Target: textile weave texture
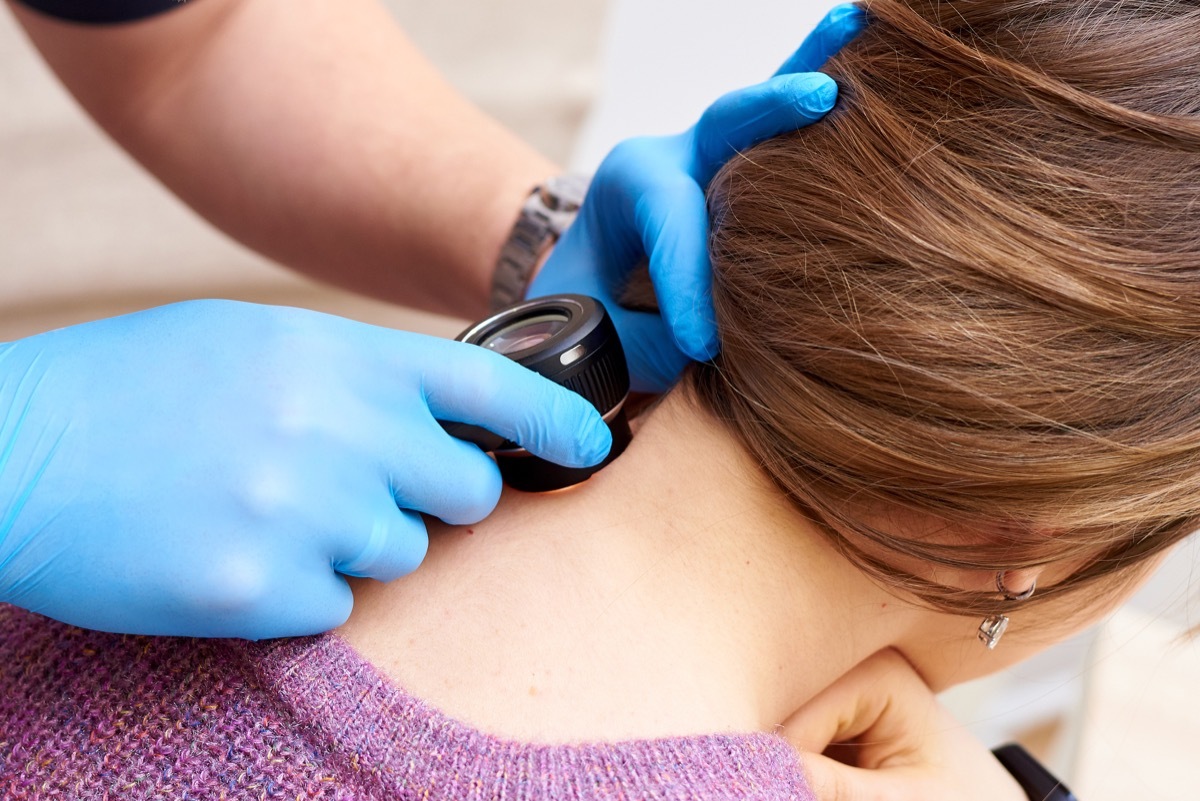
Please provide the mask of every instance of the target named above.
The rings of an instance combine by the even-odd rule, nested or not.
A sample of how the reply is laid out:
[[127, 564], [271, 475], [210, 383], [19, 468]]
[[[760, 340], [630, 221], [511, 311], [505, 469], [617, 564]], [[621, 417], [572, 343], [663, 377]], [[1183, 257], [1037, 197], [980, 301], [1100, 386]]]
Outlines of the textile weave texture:
[[335, 635], [265, 642], [120, 636], [81, 630], [0, 604], [0, 799], [138, 800], [145, 799], [372, 799], [438, 801], [569, 801], [586, 799], [666, 801], [734, 799], [813, 801], [796, 754], [782, 738], [768, 733], [720, 734], [615, 743], [539, 745], [502, 740], [455, 721], [395, 685]]

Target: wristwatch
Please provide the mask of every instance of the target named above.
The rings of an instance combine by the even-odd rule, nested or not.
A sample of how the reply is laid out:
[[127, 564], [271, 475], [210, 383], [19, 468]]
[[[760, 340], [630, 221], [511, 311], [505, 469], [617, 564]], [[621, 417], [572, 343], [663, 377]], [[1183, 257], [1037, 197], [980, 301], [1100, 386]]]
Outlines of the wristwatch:
[[490, 306], [494, 312], [523, 300], [533, 272], [542, 258], [574, 220], [583, 202], [589, 182], [587, 177], [576, 174], [564, 174], [549, 179], [542, 185], [534, 188], [525, 203], [502, 249], [493, 278]]
[[993, 754], [1005, 769], [1012, 775], [1031, 801], [1077, 801], [1075, 795], [1024, 748], [1016, 744], [1008, 744], [992, 750]]

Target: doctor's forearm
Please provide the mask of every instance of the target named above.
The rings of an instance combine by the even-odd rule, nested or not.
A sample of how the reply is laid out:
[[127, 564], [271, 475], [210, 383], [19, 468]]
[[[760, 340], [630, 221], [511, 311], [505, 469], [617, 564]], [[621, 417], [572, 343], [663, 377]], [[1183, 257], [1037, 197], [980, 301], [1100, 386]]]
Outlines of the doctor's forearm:
[[170, 188], [222, 230], [273, 259], [314, 276], [374, 296], [472, 317], [485, 309], [494, 260], [528, 189], [554, 171], [554, 165], [462, 98], [434, 71], [376, 0], [195, 0], [185, 8], [128, 26], [92, 27], [60, 23], [15, 5], [14, 12], [69, 89], [108, 132]]

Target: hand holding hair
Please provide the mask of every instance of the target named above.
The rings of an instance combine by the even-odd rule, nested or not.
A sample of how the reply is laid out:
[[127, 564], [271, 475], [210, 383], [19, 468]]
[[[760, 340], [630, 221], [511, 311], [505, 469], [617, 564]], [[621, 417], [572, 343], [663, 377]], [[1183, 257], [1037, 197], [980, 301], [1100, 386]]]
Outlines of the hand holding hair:
[[495, 463], [476, 447], [446, 434], [437, 419], [481, 425], [550, 460], [572, 466], [593, 465], [605, 457], [612, 437], [589, 402], [500, 355], [465, 343], [380, 328], [304, 310], [199, 300], [67, 328], [0, 346], [0, 589], [0, 600], [82, 627], [127, 633], [262, 638], [319, 633], [345, 622], [353, 602], [344, 574], [390, 580], [416, 569], [426, 551], [425, 513], [459, 525], [488, 516], [499, 498], [502, 483]]
[[801, 758], [818, 801], [1028, 801], [1027, 795], [987, 748], [960, 725], [939, 702], [910, 664], [896, 651], [888, 649], [869, 657], [786, 720], [783, 735], [805, 755]]
[[[864, 15], [855, 5], [843, 4], [832, 9], [771, 80], [727, 94], [711, 105], [693, 127], [675, 136], [633, 138], [617, 145], [600, 166], [581, 211], [530, 286], [526, 297], [575, 292], [600, 298], [615, 320], [628, 356], [634, 391], [662, 392], [676, 380], [689, 359], [706, 360], [716, 355], [718, 345], [712, 301], [705, 188], [718, 169], [735, 154], [759, 142], [820, 120], [834, 105], [838, 90], [832, 79], [815, 71], [863, 29]], [[628, 276], [643, 258], [647, 258], [662, 315], [621, 309], [616, 300]]]

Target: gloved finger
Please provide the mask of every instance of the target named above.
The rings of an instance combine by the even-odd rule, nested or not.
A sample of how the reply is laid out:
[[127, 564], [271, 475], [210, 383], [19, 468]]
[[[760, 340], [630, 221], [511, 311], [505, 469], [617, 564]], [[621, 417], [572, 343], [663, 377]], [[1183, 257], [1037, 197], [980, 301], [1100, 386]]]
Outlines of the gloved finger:
[[326, 561], [314, 567], [309, 565], [275, 573], [277, 580], [265, 588], [261, 598], [251, 606], [244, 608], [206, 609], [200, 606], [192, 610], [198, 615], [188, 622], [174, 621], [170, 630], [203, 632], [205, 636], [256, 639], [313, 635], [331, 630], [343, 624], [349, 617], [353, 604], [353, 595], [345, 579], [330, 569]]
[[333, 570], [345, 575], [374, 578], [386, 582], [408, 574], [417, 568], [426, 555], [428, 544], [428, 535], [424, 522], [418, 513], [399, 509], [384, 496], [365, 525], [370, 527], [358, 536], [349, 536], [344, 543], [335, 543]]
[[775, 74], [780, 75], [791, 73], [810, 72], [821, 69], [827, 60], [836, 54], [865, 28], [867, 20], [865, 12], [855, 4], [847, 3], [833, 7], [805, 39], [800, 46], [784, 63]]
[[693, 131], [696, 158], [693, 176], [701, 186], [706, 186], [718, 169], [735, 154], [769, 138], [806, 126], [821, 119], [834, 106], [837, 96], [837, 84], [833, 79], [819, 72], [779, 75], [759, 84], [733, 91], [721, 97], [706, 109]]
[[603, 460], [612, 445], [611, 433], [595, 408], [581, 396], [558, 385], [505, 357], [477, 346], [447, 341], [444, 348], [429, 350], [431, 358], [424, 369], [423, 388], [428, 408], [436, 419], [478, 425], [519, 444], [535, 455], [561, 465], [574, 467], [591, 466]]
[[664, 320], [657, 314], [626, 310], [611, 304], [614, 324], [622, 341], [631, 377], [631, 391], [639, 393], [661, 394], [670, 388], [677, 380], [691, 359], [677, 348]]
[[[649, 269], [662, 316], [670, 332], [669, 342], [691, 358], [702, 361], [712, 358], [719, 350], [711, 288], [712, 274], [708, 251], [708, 217], [705, 196], [700, 186], [690, 180], [679, 180], [650, 189], [644, 203], [640, 204], [637, 225], [642, 234], [645, 251], [650, 254]], [[640, 340], [655, 332], [646, 330], [637, 332]]]
[[[238, 637], [246, 639], [262, 639], [272, 637], [299, 637], [325, 632], [342, 625], [348, 619], [355, 600], [346, 580], [330, 569], [328, 558], [315, 557], [310, 552], [276, 556], [285, 560], [294, 555], [293, 563], [285, 568], [276, 561], [275, 570], [257, 570], [251, 564], [244, 577], [210, 576], [209, 584], [233, 583], [233, 591], [202, 591], [197, 597], [198, 603], [162, 604], [161, 613], [153, 613], [138, 626], [139, 633], [156, 634], [192, 632], [204, 637]], [[193, 577], [203, 578], [204, 570], [197, 570]]]
[[502, 490], [502, 481], [496, 463], [475, 445], [449, 435], [441, 428], [431, 424], [427, 430], [405, 431], [406, 452], [398, 455], [389, 469], [389, 482], [395, 506], [401, 509], [432, 515], [451, 525], [464, 525], [478, 522], [491, 513], [498, 501]]

